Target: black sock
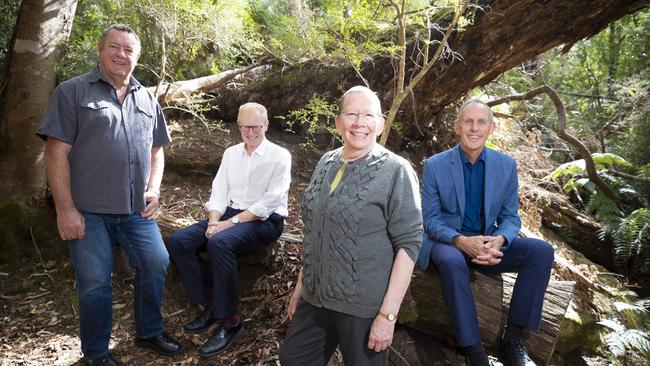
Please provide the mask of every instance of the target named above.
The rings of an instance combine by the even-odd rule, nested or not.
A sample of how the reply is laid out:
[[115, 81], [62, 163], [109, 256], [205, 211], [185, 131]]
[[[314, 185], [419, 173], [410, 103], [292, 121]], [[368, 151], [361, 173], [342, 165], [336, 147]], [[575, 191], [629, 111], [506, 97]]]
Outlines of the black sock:
[[523, 338], [523, 333], [525, 328], [510, 322], [508, 322], [506, 326], [504, 331], [503, 338], [504, 341], [508, 341], [521, 342]]
[[469, 360], [470, 366], [489, 366], [489, 360], [484, 347], [481, 342], [477, 343], [477, 344], [463, 348], [465, 354]]

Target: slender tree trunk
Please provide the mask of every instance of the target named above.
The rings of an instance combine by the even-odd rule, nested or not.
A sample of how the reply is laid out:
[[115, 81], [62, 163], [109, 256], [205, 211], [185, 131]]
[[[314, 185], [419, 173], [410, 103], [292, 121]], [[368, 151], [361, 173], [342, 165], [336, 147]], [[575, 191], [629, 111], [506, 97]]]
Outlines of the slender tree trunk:
[[8, 79], [0, 124], [0, 168], [2, 175], [0, 182], [0, 200], [14, 200], [20, 202], [28, 202], [43, 195], [46, 188], [46, 180], [42, 162], [42, 144], [34, 134], [36, 128], [56, 84], [56, 66], [62, 58], [64, 41], [69, 37], [77, 4], [77, 0], [46, 1], [42, 0], [24, 0], [18, 15], [14, 42], [9, 56]]

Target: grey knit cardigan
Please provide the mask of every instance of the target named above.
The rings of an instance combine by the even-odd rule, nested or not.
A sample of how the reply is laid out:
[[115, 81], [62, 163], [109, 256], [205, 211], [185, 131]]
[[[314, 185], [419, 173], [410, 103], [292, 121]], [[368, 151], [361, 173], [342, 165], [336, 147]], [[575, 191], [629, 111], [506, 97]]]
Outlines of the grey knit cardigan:
[[309, 185], [304, 194], [301, 209], [304, 226], [303, 278], [303, 298], [312, 305], [364, 318], [372, 318], [376, 316], [387, 289], [394, 259], [398, 249], [402, 248], [415, 263], [421, 244], [423, 229], [418, 179], [412, 167], [406, 160], [377, 144], [368, 155], [348, 164], [346, 172], [336, 189], [329, 195], [330, 185], [341, 165], [341, 148], [327, 153], [320, 160], [313, 174]]

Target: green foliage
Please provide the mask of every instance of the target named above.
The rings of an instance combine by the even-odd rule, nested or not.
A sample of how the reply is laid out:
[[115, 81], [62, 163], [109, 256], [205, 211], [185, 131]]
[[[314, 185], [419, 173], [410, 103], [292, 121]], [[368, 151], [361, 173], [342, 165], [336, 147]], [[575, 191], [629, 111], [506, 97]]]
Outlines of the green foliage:
[[621, 218], [617, 225], [611, 229], [614, 242], [615, 255], [614, 258], [617, 265], [621, 268], [633, 269], [638, 268], [641, 273], [645, 275], [650, 275], [650, 209], [646, 208], [639, 208], [628, 215]]
[[614, 364], [631, 364], [645, 360], [646, 362], [650, 360], [650, 333], [648, 330], [649, 321], [648, 314], [650, 307], [650, 299], [635, 300], [636, 294], [632, 293], [631, 295], [623, 296], [620, 301], [615, 302], [616, 312], [614, 317], [607, 319], [603, 319], [597, 323], [603, 326], [601, 334], [603, 342], [611, 356], [610, 359]]
[[330, 103], [324, 97], [314, 96], [309, 101], [303, 108], [290, 111], [287, 116], [281, 116], [277, 117], [287, 121], [287, 126], [289, 130], [293, 130], [299, 126], [307, 129], [307, 133], [313, 143], [314, 135], [321, 134], [332, 137], [337, 136], [336, 129], [331, 122], [334, 120], [338, 107], [337, 103]]
[[0, 5], [0, 65], [3, 65], [9, 51], [11, 37], [14, 31], [19, 8], [21, 1], [19, 0], [5, 0]]
[[[584, 159], [580, 159], [562, 164], [542, 179], [556, 181], [560, 178], [565, 177], [572, 177], [578, 175], [586, 175], [586, 164]], [[612, 167], [622, 167], [626, 168], [632, 166], [632, 164], [621, 157], [611, 153], [595, 153], [591, 155], [598, 172], [602, 172]]]
[[349, 60], [356, 65], [361, 61], [381, 51], [382, 47], [376, 38], [379, 31], [380, 18], [385, 17], [378, 1], [360, 1], [356, 2], [340, 1], [290, 2], [279, 0], [251, 0], [252, 16], [267, 47], [267, 52], [288, 63], [294, 63], [309, 59], [326, 57]]
[[622, 137], [620, 144], [614, 144], [614, 151], [615, 149], [635, 163], [650, 165], [650, 73], [646, 70], [645, 71], [630, 77], [615, 85], [616, 86], [615, 95], [620, 100], [619, 107], [621, 112], [626, 114], [620, 119], [622, 124], [620, 136]]
[[[565, 181], [563, 188], [567, 193], [573, 193], [582, 201], [586, 197], [585, 211], [592, 214], [604, 227], [598, 234], [601, 239], [608, 237], [612, 239], [614, 246], [614, 262], [623, 273], [639, 278], [643, 284], [650, 276], [650, 209], [648, 208], [647, 191], [650, 184], [646, 176], [646, 169], [637, 169], [635, 165], [614, 154], [592, 154], [597, 170], [602, 178], [616, 190], [624, 205], [623, 211], [613, 202], [597, 191], [594, 185], [586, 176], [585, 163], [582, 159], [566, 163], [561, 165], [543, 179], [557, 181]], [[639, 171], [638, 178], [631, 181], [610, 174], [611, 168]]]
[[[79, 2], [66, 57], [60, 72], [63, 80], [89, 70], [96, 62], [96, 45], [101, 31], [113, 24], [120, 22], [131, 26], [138, 34], [142, 43], [142, 53], [135, 74], [144, 85], [156, 85], [161, 78], [169, 81], [199, 77], [238, 65], [250, 63], [252, 57], [258, 53], [259, 43], [252, 32], [252, 23], [245, 0], [233, 0], [226, 2], [217, 2], [210, 0], [153, 0], [145, 2], [135, 0], [113, 1], [94, 1]], [[166, 59], [165, 74], [161, 76], [163, 55]]]
[[[293, 63], [316, 58], [329, 58], [332, 62], [341, 61], [353, 65], [358, 71], [362, 62], [371, 61], [376, 57], [396, 55], [397, 50], [397, 29], [395, 9], [386, 0], [326, 0], [302, 2], [288, 2], [281, 0], [251, 0], [251, 14], [268, 52], [284, 62]], [[435, 7], [423, 0], [412, 0], [403, 2], [405, 10], [408, 14], [406, 26], [415, 42], [422, 40], [429, 29], [433, 29], [432, 23], [437, 19], [442, 19], [451, 13], [453, 1], [443, 1]]]

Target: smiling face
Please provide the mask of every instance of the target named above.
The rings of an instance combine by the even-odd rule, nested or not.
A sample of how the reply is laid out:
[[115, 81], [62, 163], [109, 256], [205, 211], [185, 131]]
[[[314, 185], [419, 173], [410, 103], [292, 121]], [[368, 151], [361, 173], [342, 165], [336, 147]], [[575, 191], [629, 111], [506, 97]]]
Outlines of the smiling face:
[[454, 130], [460, 139], [460, 147], [472, 162], [479, 156], [483, 149], [489, 136], [495, 130], [495, 125], [490, 116], [489, 107], [481, 103], [473, 102], [463, 107], [459, 116], [454, 125]]
[[343, 158], [347, 160], [354, 160], [363, 156], [369, 152], [374, 147], [377, 138], [383, 130], [384, 126], [384, 119], [381, 114], [381, 107], [378, 98], [369, 91], [357, 91], [349, 92], [345, 97], [340, 112], [335, 118], [336, 129], [341, 135], [344, 143]]
[[112, 81], [123, 81], [129, 79], [137, 63], [140, 53], [140, 45], [134, 34], [112, 28], [106, 36], [105, 40], [98, 46], [100, 68], [103, 74]]
[[246, 150], [250, 155], [263, 141], [265, 137], [265, 133], [268, 128], [268, 121], [263, 114], [257, 109], [245, 106], [246, 107], [240, 109], [237, 120], [237, 124], [243, 141], [244, 141]]

